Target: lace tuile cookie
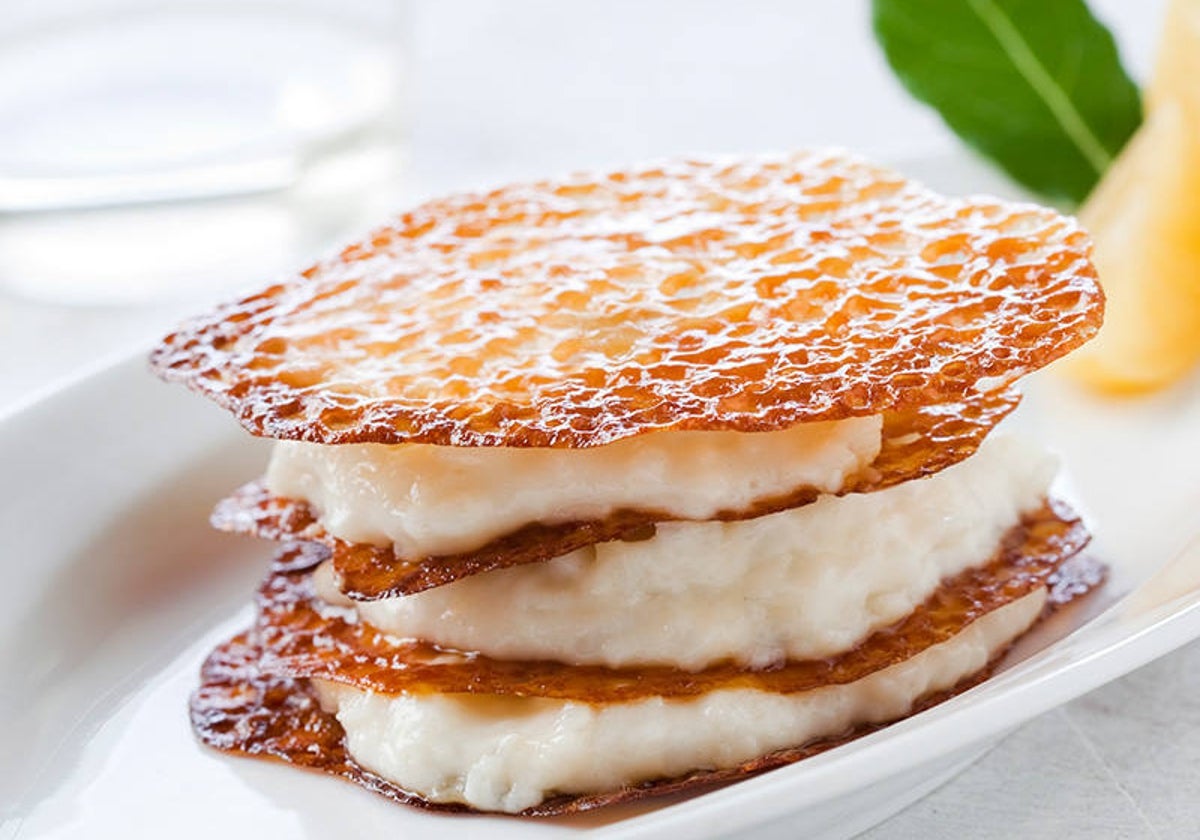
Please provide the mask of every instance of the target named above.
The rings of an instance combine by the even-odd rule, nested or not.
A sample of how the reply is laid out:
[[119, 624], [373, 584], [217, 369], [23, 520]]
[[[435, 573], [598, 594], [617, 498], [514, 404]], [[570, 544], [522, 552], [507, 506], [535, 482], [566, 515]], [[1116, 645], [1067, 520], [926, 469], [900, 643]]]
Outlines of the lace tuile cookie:
[[580, 448], [666, 429], [759, 431], [948, 402], [1013, 380], [1064, 355], [1097, 332], [1104, 308], [1087, 237], [1074, 220], [1035, 206], [984, 199], [946, 199], [882, 167], [837, 152], [804, 152], [779, 156], [677, 161], [447, 197], [421, 205], [297, 276], [182, 326], [154, 350], [151, 364], [166, 379], [183, 381], [231, 410], [252, 434], [330, 444], [356, 442]]

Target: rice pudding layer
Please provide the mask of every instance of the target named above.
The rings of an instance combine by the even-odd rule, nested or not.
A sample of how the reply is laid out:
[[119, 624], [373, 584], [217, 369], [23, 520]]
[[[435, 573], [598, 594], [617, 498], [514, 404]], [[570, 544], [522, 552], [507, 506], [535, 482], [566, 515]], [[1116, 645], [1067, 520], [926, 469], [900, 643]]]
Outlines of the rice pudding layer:
[[781, 431], [756, 433], [675, 431], [647, 434], [603, 446], [580, 449], [359, 444], [328, 445], [283, 441], [276, 444], [266, 478], [267, 488], [277, 496], [305, 500], [320, 514], [321, 524], [331, 535], [350, 542], [393, 546], [398, 557], [425, 557], [469, 551], [533, 522], [552, 523], [602, 519], [619, 510], [648, 510], [678, 519], [707, 520], [722, 511], [748, 510], [758, 503], [808, 486], [821, 492], [836, 492], [875, 458], [881, 446], [881, 417], [874, 416], [800, 425]]
[[360, 618], [394, 636], [424, 640], [501, 659], [552, 659], [568, 663], [619, 666], [660, 663], [693, 670], [727, 659], [757, 668], [786, 659], [818, 659], [851, 649], [874, 630], [902, 619], [933, 592], [941, 580], [990, 560], [1004, 534], [1017, 523], [1022, 513], [1040, 508], [1056, 468], [1055, 459], [1020, 438], [994, 434], [972, 458], [931, 476], [868, 494], [823, 497], [811, 505], [745, 521], [660, 523], [652, 540], [599, 543], [550, 561], [488, 572], [414, 595], [357, 603], [341, 595], [329, 563], [317, 571], [314, 584], [323, 599], [356, 609]]
[[1038, 618], [1047, 598], [1042, 587], [972, 623], [959, 634], [904, 661], [856, 681], [796, 694], [778, 694], [754, 690], [718, 690], [685, 701], [654, 698], [628, 703], [593, 704], [537, 698], [450, 694], [378, 694], [319, 680], [311, 681], [321, 703], [343, 726], [348, 751], [361, 766], [431, 801], [463, 803], [482, 810], [518, 812], [554, 794], [607, 790], [643, 780], [676, 776], [694, 769], [728, 767], [778, 749], [846, 732], [858, 725], [887, 722], [908, 715], [919, 698], [951, 687], [982, 669]]

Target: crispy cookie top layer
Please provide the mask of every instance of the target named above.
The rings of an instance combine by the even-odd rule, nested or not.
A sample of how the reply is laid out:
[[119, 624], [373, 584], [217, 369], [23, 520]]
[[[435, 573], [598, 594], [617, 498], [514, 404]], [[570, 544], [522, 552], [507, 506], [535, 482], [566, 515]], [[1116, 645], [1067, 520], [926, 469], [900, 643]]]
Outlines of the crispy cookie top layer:
[[427, 202], [297, 276], [187, 324], [156, 348], [151, 361], [162, 376], [183, 381], [228, 407], [253, 434], [325, 443], [414, 442], [455, 445], [587, 447], [661, 429], [767, 431], [806, 421], [839, 419], [956, 400], [976, 386], [1008, 382], [1065, 354], [1096, 332], [1103, 308], [1087, 237], [1073, 220], [1044, 209], [990, 199], [945, 199], [885, 169], [835, 152], [813, 152], [774, 157], [673, 161], [605, 174], [518, 185]]

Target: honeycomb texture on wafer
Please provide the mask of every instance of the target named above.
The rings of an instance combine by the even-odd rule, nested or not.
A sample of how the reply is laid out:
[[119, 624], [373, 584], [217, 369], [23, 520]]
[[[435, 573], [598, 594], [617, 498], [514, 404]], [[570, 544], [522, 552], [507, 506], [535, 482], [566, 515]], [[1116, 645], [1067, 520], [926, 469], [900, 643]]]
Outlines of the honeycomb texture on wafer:
[[728, 662], [691, 672], [664, 665], [618, 667], [570, 665], [552, 660], [501, 660], [466, 651], [456, 651], [418, 640], [399, 640], [358, 619], [353, 610], [327, 604], [315, 595], [302, 558], [318, 559], [320, 554], [302, 546], [283, 551], [285, 569], [269, 576], [257, 596], [258, 616], [254, 631], [261, 647], [258, 666], [263, 672], [285, 677], [322, 678], [381, 693], [473, 693], [580, 700], [586, 702], [624, 702], [650, 697], [689, 697], [716, 690], [748, 688], [780, 693], [794, 693], [855, 681], [953, 637], [978, 618], [1049, 583], [1062, 564], [1085, 547], [1089, 537], [1079, 518], [1065, 506], [1046, 505], [1014, 526], [991, 561], [946, 580], [916, 610], [893, 625], [878, 630], [850, 651], [823, 659], [782, 662], [762, 670]]
[[[618, 539], [639, 539], [654, 535], [655, 523], [674, 518], [653, 510], [620, 510], [601, 520], [530, 524], [474, 550], [452, 555], [408, 558], [397, 556], [391, 547], [349, 542], [331, 536], [322, 526], [317, 512], [305, 501], [273, 496], [261, 482], [252, 482], [218, 504], [211, 521], [219, 529], [283, 541], [306, 540], [327, 546], [344, 592], [354, 599], [370, 600], [416, 593], [487, 571], [551, 559], [595, 543]], [[1012, 389], [972, 395], [971, 399], [885, 414], [880, 453], [862, 474], [854, 476], [842, 492], [869, 492], [935, 473], [970, 456], [999, 421], [1016, 407], [1020, 396]], [[820, 493], [813, 487], [798, 487], [786, 495], [762, 499], [748, 509], [723, 511], [715, 518], [725, 520], [749, 519], [814, 502]]]
[[357, 442], [586, 447], [660, 429], [766, 431], [802, 422], [866, 415], [959, 399], [972, 390], [1008, 382], [1069, 352], [1097, 331], [1103, 309], [1087, 236], [1072, 219], [1042, 208], [987, 199], [946, 199], [883, 168], [831, 151], [768, 157], [672, 161], [598, 175], [584, 175], [443, 198], [417, 207], [299, 275], [198, 319], [164, 339], [151, 358], [160, 375], [185, 382], [227, 407], [256, 435], [325, 443]]

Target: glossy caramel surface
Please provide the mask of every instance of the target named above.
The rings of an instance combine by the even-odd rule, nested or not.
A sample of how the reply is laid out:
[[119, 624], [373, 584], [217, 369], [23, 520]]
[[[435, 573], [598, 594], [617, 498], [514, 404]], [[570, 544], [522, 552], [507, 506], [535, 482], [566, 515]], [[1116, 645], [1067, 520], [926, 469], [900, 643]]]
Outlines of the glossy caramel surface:
[[1097, 332], [1104, 310], [1087, 236], [1072, 219], [1032, 205], [940, 196], [889, 170], [839, 152], [817, 151], [774, 156], [681, 160], [458, 195], [431, 201], [399, 216], [301, 274], [194, 320], [163, 340], [151, 357], [157, 372], [214, 398], [256, 435], [324, 443], [372, 442], [488, 446], [588, 447], [666, 429], [762, 431], [959, 400], [981, 382], [1005, 384], [1070, 352]]

